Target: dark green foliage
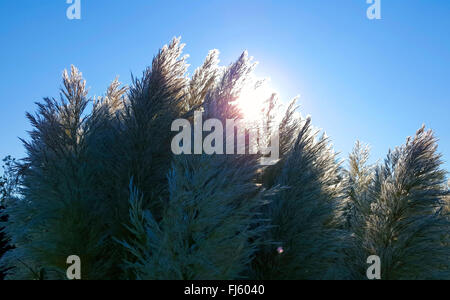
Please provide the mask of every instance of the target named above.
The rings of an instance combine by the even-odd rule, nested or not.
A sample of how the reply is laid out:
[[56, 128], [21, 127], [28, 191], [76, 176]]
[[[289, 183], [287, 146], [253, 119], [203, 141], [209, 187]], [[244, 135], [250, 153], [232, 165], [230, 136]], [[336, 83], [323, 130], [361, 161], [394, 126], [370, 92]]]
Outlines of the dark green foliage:
[[[8, 221], [7, 215], [3, 215], [3, 211], [5, 207], [0, 205], [0, 259], [9, 249], [10, 251], [10, 247], [6, 238], [6, 237], [3, 232], [1, 232], [3, 229], [3, 223]], [[0, 280], [3, 280], [5, 275], [6, 270], [2, 268], [0, 268]]]
[[342, 197], [342, 193], [338, 179], [338, 165], [335, 160], [335, 156], [327, 144], [327, 138], [316, 139], [316, 133], [312, 131], [309, 118], [299, 124], [298, 136], [293, 146], [281, 161], [279, 166], [273, 167], [278, 171], [274, 180], [274, 184], [287, 188], [274, 195], [268, 208], [265, 212], [265, 217], [271, 220], [272, 227], [266, 235], [267, 241], [273, 242], [263, 246], [254, 263], [256, 277], [260, 279], [320, 279], [333, 278], [339, 275], [339, 265], [341, 261], [341, 252], [346, 242], [346, 233], [338, 229], [339, 219], [339, 203]]
[[353, 231], [357, 230], [361, 225], [362, 219], [361, 221], [362, 215], [365, 215], [370, 208], [370, 204], [366, 196], [370, 185], [373, 179], [373, 167], [367, 165], [369, 158], [369, 150], [368, 146], [364, 146], [358, 141], [357, 141], [353, 150], [349, 157], [349, 169], [347, 173], [347, 185], [348, 189], [347, 191], [348, 201], [345, 210], [346, 226]]
[[369, 256], [363, 246], [364, 241], [366, 237], [366, 225], [367, 217], [371, 212], [371, 203], [367, 195], [369, 188], [373, 182], [373, 175], [374, 167], [368, 164], [370, 150], [368, 146], [362, 145], [358, 140], [353, 150], [349, 157], [349, 169], [344, 171], [344, 181], [346, 198], [344, 201], [344, 220], [345, 218], [344, 228], [352, 233], [349, 247], [346, 251], [347, 255], [346, 264], [349, 268], [349, 276], [353, 279], [365, 279], [367, 266], [366, 261]]
[[263, 228], [253, 226], [258, 220], [255, 216], [258, 208], [263, 204], [261, 191], [252, 182], [252, 167], [241, 164], [217, 157], [207, 157], [199, 156], [191, 159], [186, 157], [177, 159], [169, 176], [170, 196], [162, 221], [158, 223], [149, 211], [142, 211], [142, 196], [136, 192], [132, 193], [130, 214], [131, 218], [130, 232], [132, 237], [130, 241], [121, 243], [133, 254], [131, 261], [126, 262], [127, 270], [132, 272], [137, 279], [173, 279], [180, 280], [237, 279], [242, 277], [248, 266], [258, 245], [257, 240]]
[[181, 117], [179, 109], [185, 99], [185, 91], [188, 81], [185, 75], [187, 68], [185, 57], [181, 57], [182, 50], [185, 45], [180, 44], [179, 39], [174, 39], [170, 45], [164, 47], [154, 59], [151, 67], [144, 72], [142, 79], [135, 79], [128, 95], [128, 100], [125, 104], [121, 126], [118, 135], [118, 142], [120, 146], [118, 156], [117, 166], [122, 177], [121, 181], [124, 189], [128, 186], [123, 184], [133, 176], [137, 187], [141, 190], [144, 196], [144, 206], [149, 207], [157, 219], [161, 219], [162, 199], [167, 196], [167, 184], [166, 175], [170, 167], [171, 154], [170, 145], [172, 136], [171, 129], [171, 123], [176, 119]]
[[6, 209], [10, 217], [6, 230], [16, 248], [5, 256], [6, 266], [13, 266], [13, 278], [35, 278], [42, 270], [48, 278], [65, 278], [66, 258], [74, 254], [81, 256], [85, 262], [84, 276], [88, 279], [99, 279], [107, 275], [110, 267], [105, 261], [109, 256], [107, 237], [108, 233], [103, 207], [95, 192], [95, 163], [90, 154], [87, 138], [95, 128], [90, 122], [94, 116], [85, 116], [84, 113], [89, 101], [84, 81], [76, 68], [72, 67], [70, 76], [66, 71], [63, 75], [64, 88], [61, 89], [61, 100], [45, 99], [44, 104], [38, 104], [39, 109], [36, 115], [27, 114], [34, 128], [31, 134], [31, 141], [25, 143], [28, 154], [23, 165], [22, 197]]
[[[131, 237], [121, 243], [132, 255], [125, 265], [132, 278], [145, 279], [187, 279], [191, 280], [204, 279], [235, 279], [244, 277], [258, 245], [258, 240], [264, 227], [256, 225], [259, 220], [258, 211], [263, 204], [264, 193], [254, 180], [258, 169], [256, 157], [241, 155], [222, 156], [197, 155], [174, 157], [171, 171], [168, 176], [169, 196], [160, 222], [148, 211], [142, 209], [142, 194], [134, 190], [130, 199], [131, 205], [130, 213], [131, 223], [129, 227]], [[240, 112], [230, 104], [239, 94], [238, 88], [253, 66], [245, 54], [236, 62], [228, 67], [218, 80], [212, 80], [202, 73], [206, 72], [205, 65], [194, 76], [195, 82], [190, 85], [190, 96], [194, 95], [193, 86], [199, 85], [203, 91], [209, 83], [209, 90], [205, 92], [206, 100], [204, 104], [191, 102], [190, 106], [202, 105], [205, 110], [205, 115], [222, 119], [236, 119]], [[203, 78], [206, 83], [198, 83], [199, 78]], [[208, 57], [207, 62], [211, 60], [213, 53]]]
[[6, 206], [16, 198], [18, 197], [19, 193], [20, 182], [21, 178], [16, 159], [9, 156], [7, 156], [2, 160], [3, 164], [3, 173], [0, 179], [0, 205]]
[[279, 128], [280, 158], [274, 166], [260, 165], [261, 155], [174, 155], [171, 150], [172, 122], [180, 117], [193, 121], [194, 111], [202, 110], [204, 119], [240, 119], [242, 113], [234, 103], [239, 97], [243, 87], [255, 84], [252, 75], [255, 64], [246, 52], [227, 67], [219, 67], [218, 50], [210, 51], [203, 65], [189, 78], [186, 74], [187, 65], [180, 39], [174, 39], [169, 45], [162, 48], [140, 78], [134, 78], [130, 88], [124, 87], [116, 80], [109, 86], [104, 97], [90, 99], [80, 72], [73, 66], [70, 73], [64, 72], [60, 101], [46, 98], [40, 103], [36, 114], [26, 114], [33, 127], [28, 141], [23, 141], [28, 154], [19, 164], [8, 159], [4, 177], [0, 181], [1, 204], [5, 206], [2, 222], [5, 227], [0, 246], [4, 247], [7, 239], [14, 248], [0, 258], [0, 269], [6, 268], [8, 279], [66, 279], [67, 257], [73, 255], [81, 257], [83, 279], [365, 279], [368, 255], [376, 254], [382, 258], [382, 279], [410, 279], [449, 278], [449, 197], [434, 136], [423, 129], [403, 146], [390, 153], [384, 165], [376, 167], [368, 166], [368, 151], [358, 143], [350, 157], [350, 168], [344, 171], [326, 136], [319, 137], [309, 120], [296, 115], [295, 99], [285, 110], [283, 118], [279, 117], [276, 94], [268, 98], [257, 126], [268, 125], [269, 136], [259, 135], [257, 143], [264, 144]]
[[375, 170], [371, 184], [367, 188], [364, 179], [360, 179], [357, 188], [359, 192], [350, 194], [357, 206], [357, 215], [355, 219], [357, 243], [363, 250], [361, 260], [371, 255], [378, 255], [381, 259], [382, 279], [390, 280], [395, 279], [449, 279], [450, 250], [448, 244], [449, 231], [448, 214], [445, 210], [445, 197], [448, 192], [444, 187], [445, 173], [441, 168], [440, 155], [436, 152], [437, 144], [432, 132], [421, 128], [414, 137], [407, 140], [406, 144], [390, 152], [384, 164]]
[[[15, 166], [15, 160], [10, 156], [8, 156], [3, 159], [3, 174], [0, 178], [0, 259], [8, 251], [12, 249], [12, 248], [8, 243], [6, 236], [3, 232], [3, 228], [4, 224], [8, 221], [8, 216], [3, 212], [8, 204], [12, 202], [17, 194], [19, 177], [18, 179], [17, 173], [14, 168]], [[4, 279], [6, 269], [0, 268], [0, 280]]]
[[[447, 191], [447, 196], [445, 198], [445, 211], [448, 215], [449, 213], [450, 214], [450, 184], [450, 180], [449, 180], [446, 185], [445, 188]], [[449, 215], [449, 217], [450, 219], [450, 215]]]

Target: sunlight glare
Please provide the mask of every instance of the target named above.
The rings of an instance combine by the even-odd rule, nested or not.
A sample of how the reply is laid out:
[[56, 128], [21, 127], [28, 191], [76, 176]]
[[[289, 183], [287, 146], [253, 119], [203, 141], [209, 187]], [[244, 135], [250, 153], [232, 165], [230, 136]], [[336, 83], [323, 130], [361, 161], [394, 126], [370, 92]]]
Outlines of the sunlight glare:
[[252, 84], [247, 84], [243, 89], [238, 99], [236, 100], [235, 105], [237, 105], [241, 111], [243, 115], [243, 119], [250, 121], [256, 121], [261, 119], [262, 117], [265, 102], [272, 96], [272, 94], [276, 93], [274, 89], [270, 87], [267, 80], [262, 83], [262, 84], [257, 86], [254, 81]]

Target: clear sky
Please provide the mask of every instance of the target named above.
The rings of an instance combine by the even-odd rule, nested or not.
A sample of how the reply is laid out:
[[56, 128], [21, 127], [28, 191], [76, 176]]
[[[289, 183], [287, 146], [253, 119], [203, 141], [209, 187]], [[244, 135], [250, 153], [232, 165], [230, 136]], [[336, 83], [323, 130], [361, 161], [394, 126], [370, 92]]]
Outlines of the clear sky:
[[10, 154], [18, 158], [23, 157], [24, 151], [18, 137], [27, 137], [26, 130], [31, 129], [25, 118], [25, 111], [35, 111], [34, 101], [39, 101], [45, 96], [58, 96], [62, 70], [74, 64], [81, 70], [91, 89], [91, 96], [102, 95], [110, 82], [118, 75], [123, 83], [130, 83], [130, 74], [140, 75], [159, 48], [175, 36], [181, 36], [190, 57], [191, 71], [200, 64], [210, 49], [220, 49], [222, 64], [230, 64], [245, 48], [260, 64], [256, 73], [263, 77], [269, 77], [285, 102], [300, 93], [301, 114], [312, 116], [314, 125], [325, 130], [343, 158], [351, 150], [356, 139], [371, 144], [373, 159], [383, 159], [389, 148], [401, 144], [424, 123], [435, 131], [440, 140], [440, 148], [448, 170], [450, 165], [450, 131], [449, 120], [450, 98], [450, 0], [381, 0], [381, 20], [369, 20], [366, 16], [367, 0], [281, 0], [277, 1], [255, 0], [81, 0], [81, 20], [68, 20], [66, 16], [67, 0], [0, 0], [0, 157]]

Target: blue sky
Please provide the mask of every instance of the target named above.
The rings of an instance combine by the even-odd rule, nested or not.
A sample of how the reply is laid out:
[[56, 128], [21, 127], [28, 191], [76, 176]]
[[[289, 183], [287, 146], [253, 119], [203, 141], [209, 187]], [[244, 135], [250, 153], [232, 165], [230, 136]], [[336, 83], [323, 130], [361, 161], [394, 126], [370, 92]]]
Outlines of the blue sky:
[[324, 129], [332, 140], [336, 150], [345, 158], [357, 138], [371, 145], [373, 159], [383, 159], [388, 149], [401, 144], [424, 123], [435, 131], [440, 140], [440, 149], [446, 162], [450, 161], [450, 130], [449, 122], [450, 94], [450, 0], [381, 0], [382, 20], [368, 20], [366, 16], [366, 0], [283, 0], [277, 1], [255, 0], [167, 0], [163, 1], [143, 0], [82, 0], [82, 20], [70, 20], [66, 18], [66, 0], [0, 0], [1, 69], [0, 74], [0, 157], [10, 154], [18, 158], [23, 157], [24, 151], [18, 137], [27, 137], [26, 130], [31, 129], [25, 118], [25, 111], [35, 111], [34, 101], [39, 101], [45, 96], [58, 96], [62, 70], [74, 64], [82, 71], [91, 89], [91, 96], [102, 95], [110, 82], [118, 75], [123, 83], [130, 83], [130, 74], [140, 75], [160, 47], [175, 36], [180, 36], [187, 45], [185, 50], [190, 56], [191, 71], [200, 64], [210, 49], [220, 49], [222, 64], [230, 64], [244, 49], [260, 63], [256, 73], [260, 76], [272, 78], [271, 82], [285, 102], [300, 93], [301, 114], [312, 116], [314, 125]]

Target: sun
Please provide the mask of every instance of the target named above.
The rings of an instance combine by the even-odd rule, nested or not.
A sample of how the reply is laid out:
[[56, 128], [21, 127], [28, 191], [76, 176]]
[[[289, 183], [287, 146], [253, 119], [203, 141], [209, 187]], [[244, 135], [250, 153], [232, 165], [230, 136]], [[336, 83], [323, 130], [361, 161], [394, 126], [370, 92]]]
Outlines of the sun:
[[240, 110], [242, 114], [243, 119], [249, 121], [256, 121], [261, 119], [263, 115], [263, 111], [265, 106], [266, 101], [274, 94], [276, 94], [275, 90], [268, 84], [268, 79], [261, 84], [256, 84], [256, 82], [253, 82], [244, 86], [238, 98], [234, 103]]

